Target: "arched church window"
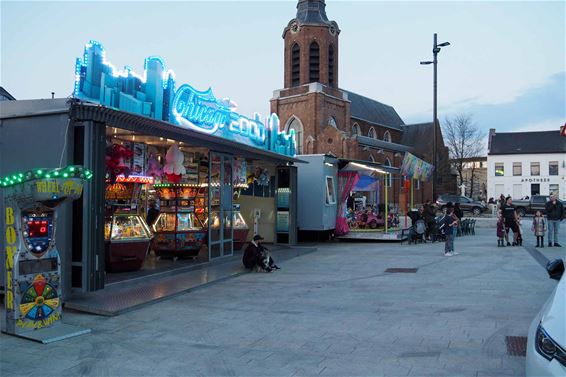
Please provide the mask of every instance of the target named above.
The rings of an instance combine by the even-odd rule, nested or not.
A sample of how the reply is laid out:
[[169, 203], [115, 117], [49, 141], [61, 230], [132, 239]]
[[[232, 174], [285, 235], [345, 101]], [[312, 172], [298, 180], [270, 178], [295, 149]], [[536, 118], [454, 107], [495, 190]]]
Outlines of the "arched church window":
[[333, 44], [329, 46], [328, 55], [328, 66], [329, 84], [330, 88], [335, 86], [335, 79], [334, 75], [335, 69], [335, 62], [334, 64], [335, 57]]
[[354, 123], [351, 130], [352, 136], [356, 136], [361, 135], [361, 131], [360, 126], [356, 123]]
[[368, 132], [368, 137], [375, 139], [377, 139], [377, 135], [375, 130], [374, 127], [371, 127]]
[[309, 50], [309, 82], [317, 82], [319, 81], [320, 51], [319, 46], [317, 42], [311, 42]]
[[384, 133], [383, 140], [387, 142], [391, 142], [391, 135], [389, 131], [387, 131]]
[[386, 158], [385, 162], [384, 163], [385, 166], [391, 166], [391, 162], [389, 158]]
[[300, 120], [296, 117], [292, 116], [289, 120], [285, 129], [286, 133], [289, 134], [292, 129], [295, 133], [295, 137], [296, 153], [299, 154], [303, 154], [303, 141], [304, 129], [302, 124]]
[[334, 117], [330, 116], [328, 120], [328, 125], [334, 128], [338, 128], [337, 126], [336, 119]]
[[299, 45], [296, 43], [292, 46], [291, 57], [291, 82], [293, 87], [301, 85], [300, 84], [300, 49]]

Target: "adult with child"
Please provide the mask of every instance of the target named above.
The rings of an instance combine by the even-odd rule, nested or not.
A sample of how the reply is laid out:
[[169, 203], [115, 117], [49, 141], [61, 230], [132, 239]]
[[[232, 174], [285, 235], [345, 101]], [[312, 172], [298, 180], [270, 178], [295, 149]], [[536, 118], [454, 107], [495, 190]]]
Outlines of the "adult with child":
[[518, 224], [517, 223], [516, 210], [512, 203], [512, 199], [509, 195], [506, 199], [506, 203], [502, 209], [503, 216], [505, 220], [505, 235], [507, 246], [511, 246], [511, 243], [509, 241], [509, 231], [511, 230], [513, 233], [513, 241], [512, 245], [515, 246], [517, 245], [517, 240], [519, 232]]
[[555, 194], [550, 194], [550, 200], [545, 204], [545, 209], [548, 225], [548, 247], [562, 247], [558, 242], [558, 236], [560, 224], [564, 217], [564, 208], [561, 202], [557, 198]]

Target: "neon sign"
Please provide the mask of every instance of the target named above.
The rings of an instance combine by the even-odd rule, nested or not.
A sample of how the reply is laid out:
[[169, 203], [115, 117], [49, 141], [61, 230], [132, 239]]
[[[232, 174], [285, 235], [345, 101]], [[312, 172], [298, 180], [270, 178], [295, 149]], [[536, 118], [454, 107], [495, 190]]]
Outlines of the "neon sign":
[[279, 131], [279, 120], [276, 114], [269, 115], [265, 123], [261, 122], [261, 116], [256, 112], [251, 119], [236, 112], [237, 105], [228, 98], [217, 99], [210, 88], [205, 91], [199, 91], [185, 83], [175, 90], [175, 77], [173, 71], [167, 70], [164, 62], [161, 58], [153, 56], [145, 60], [143, 75], [139, 75], [126, 66], [123, 70], [119, 70], [106, 59], [106, 52], [102, 45], [94, 40], [85, 45], [83, 57], [76, 60], [74, 97], [87, 101], [99, 103], [103, 105], [169, 122], [181, 127], [227, 139], [293, 157], [296, 150], [294, 129], [288, 134]]

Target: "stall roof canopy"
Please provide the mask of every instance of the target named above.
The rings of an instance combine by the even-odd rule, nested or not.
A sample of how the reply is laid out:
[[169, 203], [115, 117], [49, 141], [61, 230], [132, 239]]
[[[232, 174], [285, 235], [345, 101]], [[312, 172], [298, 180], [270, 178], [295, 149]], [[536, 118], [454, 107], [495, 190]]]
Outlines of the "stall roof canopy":
[[339, 159], [340, 165], [341, 166], [340, 171], [357, 171], [361, 173], [368, 174], [373, 172], [377, 172], [382, 174], [386, 173], [393, 174], [399, 174], [401, 169], [392, 167], [368, 161], [361, 160]]
[[277, 164], [296, 163], [301, 163], [305, 161], [240, 143], [180, 127], [170, 123], [157, 120], [139, 115], [118, 110], [99, 105], [77, 100], [61, 99], [46, 99], [44, 100], [10, 101], [0, 107], [0, 118], [2, 119], [37, 116], [43, 116], [51, 114], [69, 113], [71, 118], [78, 121], [91, 121], [107, 123], [113, 127], [141, 133], [141, 134], [166, 138], [182, 142], [188, 145], [203, 147], [216, 151], [229, 153], [251, 159], [262, 160]]

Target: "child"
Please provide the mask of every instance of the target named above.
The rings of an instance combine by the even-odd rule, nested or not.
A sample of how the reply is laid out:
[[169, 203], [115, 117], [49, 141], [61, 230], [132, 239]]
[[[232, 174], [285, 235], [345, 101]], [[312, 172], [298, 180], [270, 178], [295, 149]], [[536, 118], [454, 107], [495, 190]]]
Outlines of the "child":
[[522, 227], [522, 219], [521, 215], [519, 211], [516, 211], [516, 221], [518, 229], [518, 233], [516, 241], [516, 245], [518, 246], [522, 246], [522, 242], [523, 240], [522, 236], [523, 232]]
[[498, 243], [498, 247], [505, 247], [505, 235], [504, 218], [503, 218], [501, 210], [498, 211], [497, 231]]
[[532, 227], [532, 231], [533, 231], [537, 239], [537, 243], [536, 247], [544, 247], [544, 235], [546, 231], [546, 221], [540, 210], [537, 210], [533, 219]]

